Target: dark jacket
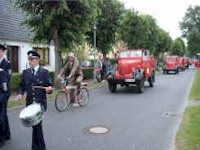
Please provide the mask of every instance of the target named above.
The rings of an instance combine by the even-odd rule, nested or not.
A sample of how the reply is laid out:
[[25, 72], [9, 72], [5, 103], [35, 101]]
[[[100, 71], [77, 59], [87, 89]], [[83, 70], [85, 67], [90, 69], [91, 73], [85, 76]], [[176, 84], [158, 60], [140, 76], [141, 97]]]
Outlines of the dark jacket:
[[9, 81], [9, 77], [7, 73], [4, 71], [0, 71], [0, 103], [3, 102], [9, 101], [8, 100], [10, 93], [8, 85]]
[[0, 68], [4, 70], [5, 72], [6, 70], [6, 73], [9, 78], [9, 81], [12, 73], [11, 65], [10, 61], [9, 61], [4, 58], [0, 64]]
[[46, 87], [51, 86], [50, 79], [49, 71], [43, 68], [39, 67], [38, 72], [37, 71], [36, 75], [32, 75], [31, 69], [30, 68], [23, 71], [23, 72], [17, 93], [23, 95], [25, 91], [27, 92], [26, 103], [26, 105], [29, 105], [33, 103], [33, 101], [40, 103], [44, 106], [45, 110], [47, 109], [47, 102], [46, 91], [42, 89], [36, 89], [31, 87], [34, 86], [41, 86]]

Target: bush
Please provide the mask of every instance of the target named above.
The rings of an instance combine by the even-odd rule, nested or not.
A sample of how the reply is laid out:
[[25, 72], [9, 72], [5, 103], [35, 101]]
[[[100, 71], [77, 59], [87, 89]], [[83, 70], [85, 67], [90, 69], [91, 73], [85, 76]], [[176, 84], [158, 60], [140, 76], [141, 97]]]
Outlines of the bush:
[[94, 73], [93, 68], [90, 68], [88, 69], [83, 70], [84, 79], [86, 80], [94, 78], [93, 77], [93, 71]]
[[113, 65], [118, 64], [118, 59], [112, 58], [114, 59], [110, 59], [110, 60]]
[[21, 79], [21, 73], [12, 73], [12, 76], [10, 82], [11, 89], [12, 91], [16, 91], [16, 90], [19, 85], [19, 83]]

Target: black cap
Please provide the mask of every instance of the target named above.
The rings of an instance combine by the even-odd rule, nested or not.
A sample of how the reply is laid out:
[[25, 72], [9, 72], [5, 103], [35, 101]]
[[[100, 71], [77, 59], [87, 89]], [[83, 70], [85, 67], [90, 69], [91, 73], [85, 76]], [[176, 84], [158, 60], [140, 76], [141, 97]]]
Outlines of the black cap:
[[6, 50], [5, 46], [4, 46], [0, 44], [0, 50], [5, 51]]
[[34, 58], [39, 59], [40, 57], [40, 55], [35, 51], [31, 51], [33, 50], [27, 52], [28, 58]]

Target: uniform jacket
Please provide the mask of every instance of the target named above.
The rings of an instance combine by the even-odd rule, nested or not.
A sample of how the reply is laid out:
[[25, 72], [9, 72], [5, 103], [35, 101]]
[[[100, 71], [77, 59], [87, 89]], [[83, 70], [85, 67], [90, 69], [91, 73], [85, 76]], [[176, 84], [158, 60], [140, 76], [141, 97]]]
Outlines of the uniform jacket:
[[8, 85], [9, 83], [9, 78], [8, 74], [4, 71], [0, 71], [0, 104], [2, 102], [6, 102], [8, 100], [10, 93]]
[[46, 87], [51, 86], [50, 80], [50, 76], [48, 70], [47, 70], [43, 68], [39, 67], [38, 72], [37, 71], [36, 75], [32, 75], [31, 67], [23, 71], [21, 79], [18, 90], [17, 91], [18, 94], [24, 94], [24, 92], [27, 92], [26, 103], [26, 105], [29, 105], [33, 103], [33, 101], [40, 103], [44, 106], [44, 107], [46, 111], [47, 106], [47, 102], [46, 91], [42, 89], [36, 89], [31, 87], [34, 86], [41, 86]]
[[10, 79], [12, 73], [11, 64], [9, 61], [4, 58], [0, 64], [0, 68], [4, 70], [9, 78]]
[[3, 71], [0, 71], [0, 102], [4, 102], [8, 101], [10, 94], [10, 88], [9, 83], [11, 75], [11, 65], [9, 61], [8, 61], [4, 58], [0, 64], [0, 69], [3, 69]]

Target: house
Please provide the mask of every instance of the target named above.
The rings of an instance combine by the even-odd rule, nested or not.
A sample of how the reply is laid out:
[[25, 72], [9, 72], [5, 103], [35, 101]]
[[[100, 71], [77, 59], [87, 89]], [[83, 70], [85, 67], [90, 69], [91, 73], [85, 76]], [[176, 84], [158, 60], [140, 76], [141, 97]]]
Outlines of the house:
[[25, 16], [21, 11], [13, 7], [13, 4], [8, 0], [0, 0], [0, 44], [6, 45], [8, 50], [6, 56], [10, 61], [12, 65], [13, 72], [21, 72], [28, 67], [27, 59], [27, 55], [26, 55], [29, 50], [34, 50], [38, 52], [41, 56], [41, 61], [43, 65], [51, 71], [55, 71], [55, 56], [54, 45], [35, 45], [31, 43], [32, 37], [33, 37], [26, 26], [21, 26], [21, 22], [24, 20]]

